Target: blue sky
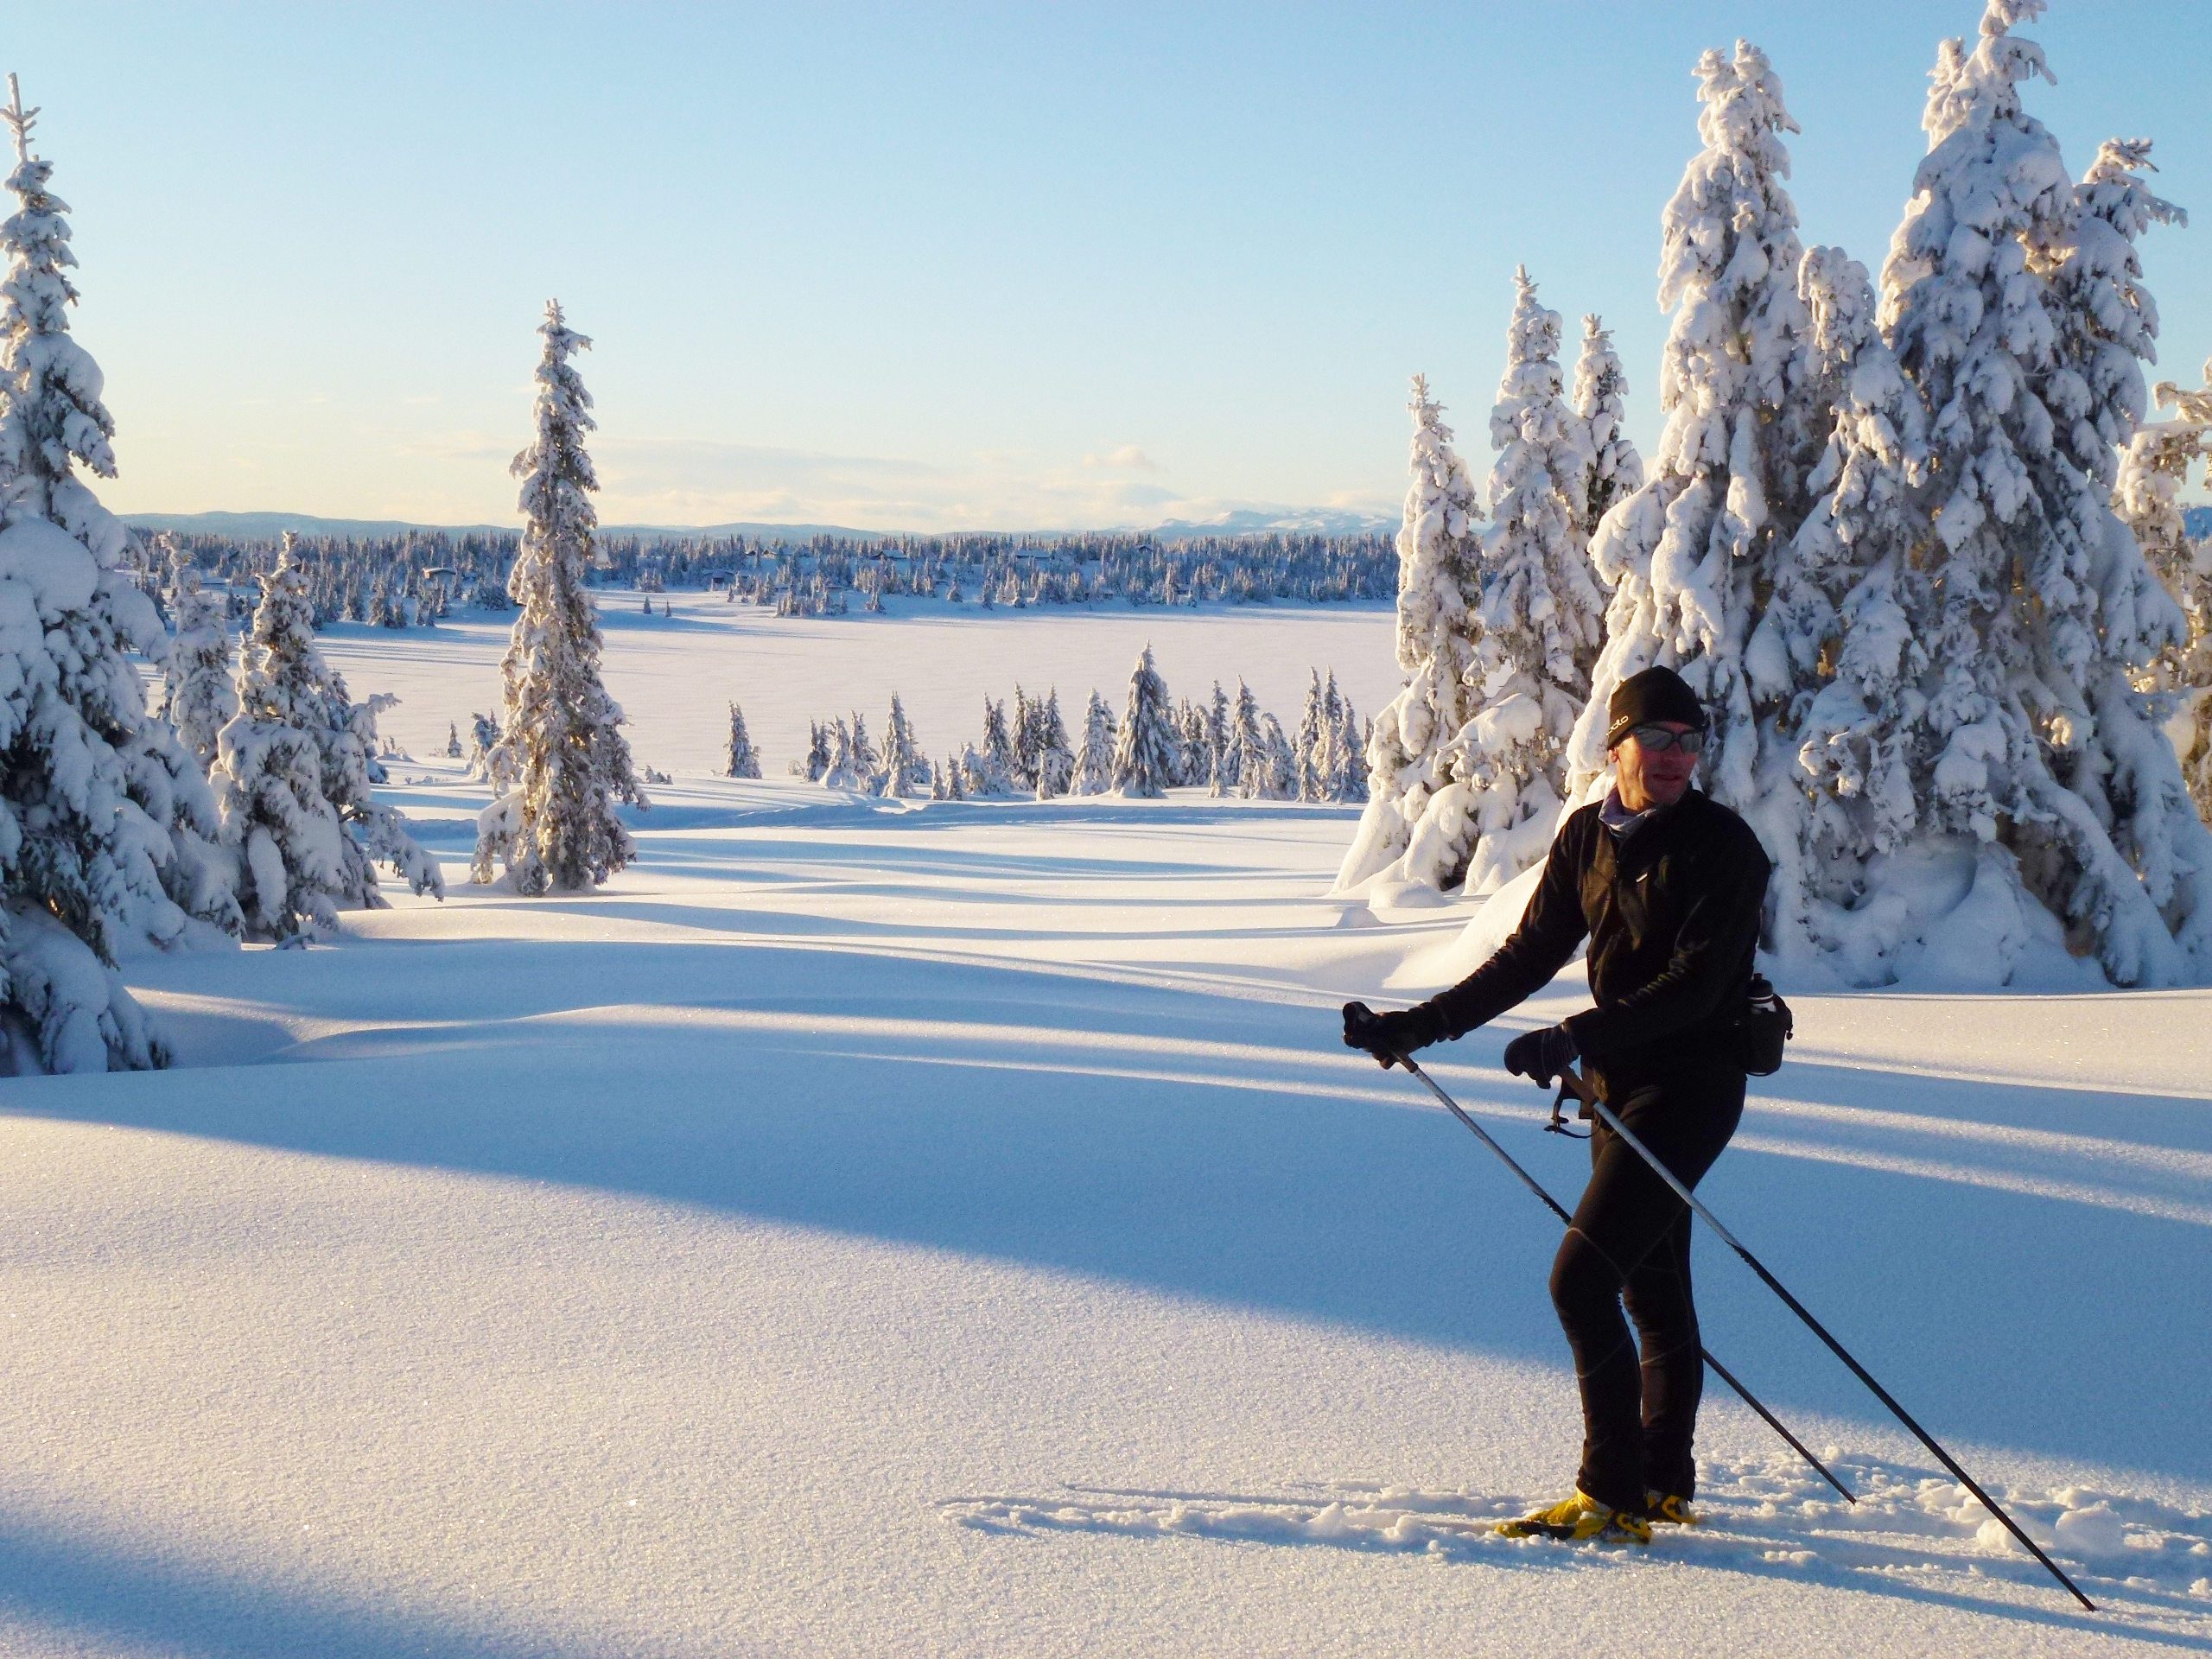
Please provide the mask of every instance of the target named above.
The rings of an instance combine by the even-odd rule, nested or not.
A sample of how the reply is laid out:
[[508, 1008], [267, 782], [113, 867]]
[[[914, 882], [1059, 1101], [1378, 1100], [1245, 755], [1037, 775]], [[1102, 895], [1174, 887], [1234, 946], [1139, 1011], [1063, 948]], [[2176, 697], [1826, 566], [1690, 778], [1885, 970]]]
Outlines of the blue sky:
[[[513, 519], [506, 460], [526, 440], [538, 309], [555, 293], [597, 345], [582, 365], [600, 406], [603, 516], [612, 522], [829, 521], [887, 529], [1136, 524], [1247, 504], [1393, 509], [1404, 485], [1406, 377], [1427, 372], [1478, 461], [1518, 262], [1567, 320], [1595, 308], [1612, 325], [1630, 378], [1632, 433], [1648, 448], [1657, 430], [1656, 219], [1695, 143], [1692, 67], [1701, 48], [1745, 35], [1770, 52], [1799, 123], [1794, 189], [1808, 243], [1839, 243], [1877, 270], [1919, 157], [1924, 77], [1941, 35], [1973, 31], [1975, 1], [1666, 4], [1233, 6], [98, 5], [18, 9], [3, 41], [73, 213], [84, 300], [75, 326], [105, 370], [124, 476], [105, 495], [124, 511], [276, 510], [452, 523]], [[2077, 171], [2110, 134], [2152, 137], [2163, 193], [2199, 212], [2200, 229], [2154, 232], [2145, 260], [2166, 323], [2160, 373], [2192, 380], [2212, 346], [2212, 135], [2202, 70], [2212, 59], [2212, 5], [2060, 0], [2034, 28], [2060, 81], [2031, 98]]]

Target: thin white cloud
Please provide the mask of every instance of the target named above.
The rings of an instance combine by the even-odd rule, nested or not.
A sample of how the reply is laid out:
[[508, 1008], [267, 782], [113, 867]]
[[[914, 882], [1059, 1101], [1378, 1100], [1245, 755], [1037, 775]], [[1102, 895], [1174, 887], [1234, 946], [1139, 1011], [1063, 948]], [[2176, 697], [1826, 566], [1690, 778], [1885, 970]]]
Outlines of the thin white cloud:
[[1086, 454], [1082, 464], [1087, 468], [1131, 471], [1160, 471], [1159, 464], [1135, 444], [1125, 444], [1105, 454]]

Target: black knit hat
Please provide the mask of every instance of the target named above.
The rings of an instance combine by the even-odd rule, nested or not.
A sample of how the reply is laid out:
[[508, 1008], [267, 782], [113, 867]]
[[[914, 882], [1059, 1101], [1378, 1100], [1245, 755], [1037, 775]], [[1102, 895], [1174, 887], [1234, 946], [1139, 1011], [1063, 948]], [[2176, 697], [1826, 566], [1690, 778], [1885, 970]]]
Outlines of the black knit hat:
[[1664, 666], [1651, 666], [1622, 682], [1613, 691], [1608, 703], [1607, 748], [1616, 746], [1637, 726], [1665, 721], [1677, 722], [1702, 730], [1707, 726], [1707, 715], [1695, 693], [1676, 672]]

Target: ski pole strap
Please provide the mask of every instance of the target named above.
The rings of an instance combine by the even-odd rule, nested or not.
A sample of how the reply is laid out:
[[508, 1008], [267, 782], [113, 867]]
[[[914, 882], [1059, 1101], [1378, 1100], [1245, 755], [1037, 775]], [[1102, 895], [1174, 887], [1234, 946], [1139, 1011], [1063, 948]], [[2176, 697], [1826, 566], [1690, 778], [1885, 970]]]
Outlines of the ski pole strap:
[[2025, 1532], [1806, 1308], [1643, 1144], [1587, 1084], [1574, 1076], [1574, 1090], [1614, 1133], [1644, 1161], [1853, 1373], [1893, 1414], [2087, 1610], [2095, 1611], [2094, 1604]]
[[[1579, 1141], [1591, 1139], [1591, 1133], [1578, 1131], [1567, 1126], [1563, 1115], [1563, 1107], [1572, 1094], [1579, 1100], [1567, 1078], [1564, 1076], [1560, 1079], [1558, 1090], [1552, 1104], [1549, 1118], [1543, 1127], [1546, 1131]], [[1586, 1109], [1581, 1116], [1587, 1116]]]

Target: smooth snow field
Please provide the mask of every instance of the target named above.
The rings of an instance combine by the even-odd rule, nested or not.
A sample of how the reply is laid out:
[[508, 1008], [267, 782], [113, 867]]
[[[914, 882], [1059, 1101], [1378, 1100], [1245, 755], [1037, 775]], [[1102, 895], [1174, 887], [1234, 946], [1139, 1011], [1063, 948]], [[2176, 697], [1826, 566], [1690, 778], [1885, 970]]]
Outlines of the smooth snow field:
[[[887, 615], [791, 619], [695, 591], [653, 596], [654, 614], [646, 617], [640, 596], [619, 591], [599, 595], [607, 688], [632, 719], [631, 741], [639, 762], [671, 772], [721, 770], [731, 701], [740, 705], [772, 778], [806, 753], [809, 722], [859, 712], [880, 742], [891, 696], [899, 694], [924, 753], [938, 761], [982, 738], [984, 696], [1008, 702], [1017, 684], [1035, 696], [1057, 689], [1071, 743], [1080, 741], [1087, 696], [1095, 687], [1119, 717], [1136, 656], [1148, 644], [1173, 696], [1205, 702], [1217, 679], [1233, 700], [1240, 675], [1287, 733], [1295, 732], [1312, 671], [1335, 672], [1362, 716], [1371, 717], [1398, 691], [1394, 607], [1373, 604], [1301, 607], [1047, 608], [1018, 613], [892, 597]], [[342, 624], [318, 639], [357, 700], [375, 690], [400, 696], [379, 728], [420, 756], [442, 748], [451, 724], [467, 744], [473, 712], [498, 713], [510, 619], [469, 613], [431, 630], [397, 632]]]
[[[1636, 1552], [1495, 1539], [1481, 1523], [1566, 1491], [1580, 1436], [1571, 1372], [1544, 1291], [1557, 1222], [1414, 1082], [1340, 1047], [1337, 1004], [1425, 995], [1473, 906], [1375, 912], [1324, 899], [1357, 810], [1211, 801], [902, 804], [704, 776], [732, 696], [779, 771], [808, 717], [904, 694], [932, 754], [977, 734], [980, 695], [1057, 682], [1071, 724], [1092, 682], [1116, 702], [1147, 629], [1175, 693], [1241, 673], [1287, 723], [1309, 664], [1334, 664], [1367, 712], [1392, 689], [1390, 613], [1378, 609], [813, 621], [675, 618], [608, 627], [607, 674], [641, 759], [679, 774], [635, 820], [641, 860], [596, 893], [527, 900], [465, 885], [477, 787], [428, 747], [495, 691], [498, 626], [328, 638], [355, 695], [398, 690], [391, 798], [444, 859], [451, 896], [349, 915], [334, 944], [132, 961], [125, 971], [179, 1050], [168, 1072], [1, 1082], [0, 1656], [234, 1656], [897, 1655], [2008, 1655], [2212, 1651], [2212, 995], [1795, 996], [1800, 1036], [1700, 1195], [2073, 1573], [2101, 1611], [2082, 1612], [1713, 1238], [1697, 1244], [1706, 1343], [1860, 1494], [1848, 1507], [1716, 1382], [1700, 1435], [1707, 1526]], [[1530, 1007], [1435, 1055], [1432, 1071], [1540, 1181], [1571, 1204], [1585, 1149], [1539, 1130], [1548, 1098], [1497, 1067], [1505, 1038], [1580, 1004], [1579, 968]]]

